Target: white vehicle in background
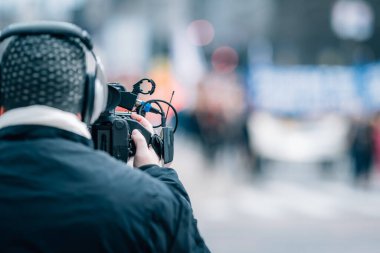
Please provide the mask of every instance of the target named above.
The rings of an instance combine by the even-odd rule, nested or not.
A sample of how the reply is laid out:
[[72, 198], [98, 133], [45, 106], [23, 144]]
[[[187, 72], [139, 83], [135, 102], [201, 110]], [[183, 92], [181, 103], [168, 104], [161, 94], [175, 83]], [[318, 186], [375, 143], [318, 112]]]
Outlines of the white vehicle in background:
[[310, 163], [331, 164], [344, 158], [347, 148], [347, 143], [349, 128], [349, 121], [343, 117], [336, 114], [327, 114], [311, 119], [302, 119], [276, 116], [272, 114], [264, 112], [256, 112], [251, 117], [249, 121], [250, 140], [257, 156], [265, 160]]

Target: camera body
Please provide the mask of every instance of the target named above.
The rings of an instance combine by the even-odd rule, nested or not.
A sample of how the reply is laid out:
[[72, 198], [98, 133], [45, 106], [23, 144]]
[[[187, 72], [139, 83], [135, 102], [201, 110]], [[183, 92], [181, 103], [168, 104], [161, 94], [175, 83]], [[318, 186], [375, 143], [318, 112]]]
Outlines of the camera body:
[[[125, 90], [124, 86], [118, 83], [108, 83], [108, 101], [106, 109], [94, 123], [90, 127], [90, 129], [95, 148], [104, 151], [108, 153], [117, 159], [128, 162], [131, 157], [135, 155], [136, 148], [131, 136], [132, 131], [136, 129], [140, 131], [144, 137], [148, 145], [151, 145], [159, 157], [163, 159], [165, 164], [173, 161], [174, 149], [174, 131], [169, 127], [162, 123], [161, 136], [153, 134], [138, 122], [131, 118], [131, 111], [135, 111], [142, 116], [149, 112], [160, 113], [165, 119], [165, 113], [155, 108], [149, 103], [137, 99], [139, 94], [153, 94], [155, 87], [154, 81], [150, 79], [143, 79], [134, 85], [133, 91], [129, 92]], [[150, 92], [145, 92], [140, 89], [140, 85], [147, 80], [152, 84]], [[120, 112], [116, 111], [116, 107], [122, 107], [130, 112]]]
[[129, 113], [102, 113], [98, 119], [91, 127], [91, 133], [94, 143], [96, 149], [102, 150], [108, 153], [114, 157], [120, 160], [127, 162], [136, 152], [136, 148], [131, 138], [131, 134], [134, 129], [138, 129], [142, 133], [146, 140], [148, 145], [151, 143], [151, 133], [146, 129], [138, 122], [132, 119]]

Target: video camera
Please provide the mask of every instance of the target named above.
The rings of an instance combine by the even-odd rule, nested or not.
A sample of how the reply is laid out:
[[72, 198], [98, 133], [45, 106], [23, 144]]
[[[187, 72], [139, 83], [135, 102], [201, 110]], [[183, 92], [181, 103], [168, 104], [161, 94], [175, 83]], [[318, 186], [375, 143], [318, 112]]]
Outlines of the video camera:
[[[174, 133], [176, 130], [178, 122], [177, 112], [170, 102], [158, 99], [154, 99], [147, 101], [138, 100], [138, 94], [152, 95], [155, 91], [156, 85], [154, 81], [150, 79], [145, 78], [134, 84], [132, 92], [128, 92], [122, 84], [118, 83], [108, 83], [108, 102], [106, 109], [94, 123], [90, 127], [92, 137], [94, 142], [95, 148], [106, 152], [118, 159], [127, 162], [135, 154], [136, 148], [131, 138], [131, 134], [134, 129], [139, 130], [145, 138], [148, 145], [151, 145], [159, 157], [163, 159], [164, 163], [169, 163], [173, 160], [174, 150]], [[145, 116], [147, 112], [161, 115], [161, 124], [153, 128], [161, 127], [161, 135], [153, 134], [145, 128], [138, 122], [130, 117], [133, 111], [140, 115]], [[160, 103], [164, 103], [173, 110], [175, 118], [175, 128], [166, 126], [167, 115], [164, 111]], [[140, 87], [145, 81], [151, 84], [150, 90], [145, 91]], [[126, 112], [116, 111], [116, 107], [121, 107], [129, 111]], [[154, 107], [155, 104], [158, 108]]]

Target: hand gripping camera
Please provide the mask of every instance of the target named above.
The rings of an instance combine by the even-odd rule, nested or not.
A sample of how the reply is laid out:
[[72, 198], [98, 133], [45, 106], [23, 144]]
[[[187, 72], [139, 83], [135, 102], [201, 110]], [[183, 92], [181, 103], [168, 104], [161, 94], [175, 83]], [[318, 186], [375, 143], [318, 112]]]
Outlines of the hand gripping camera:
[[[116, 83], [108, 83], [108, 101], [106, 109], [94, 123], [90, 127], [93, 140], [96, 149], [103, 150], [118, 159], [127, 162], [136, 153], [136, 148], [131, 138], [131, 134], [134, 129], [139, 130], [145, 138], [148, 145], [151, 145], [159, 157], [163, 159], [164, 163], [169, 163], [173, 160], [174, 150], [174, 133], [176, 130], [178, 122], [177, 113], [175, 109], [170, 102], [158, 99], [154, 99], [147, 101], [143, 101], [138, 99], [139, 94], [153, 95], [156, 85], [153, 80], [145, 78], [134, 84], [132, 92], [128, 92], [123, 85]], [[161, 115], [161, 124], [153, 127], [162, 129], [160, 135], [153, 134], [145, 128], [138, 122], [131, 118], [131, 112], [135, 112], [140, 115], [144, 116], [148, 113], [153, 113]], [[174, 128], [166, 126], [167, 116], [162, 107], [161, 103], [165, 104], [173, 110], [175, 119], [175, 124]], [[142, 91], [141, 84], [146, 81], [150, 84], [150, 91]], [[120, 107], [129, 111], [125, 112], [116, 111], [116, 107]]]

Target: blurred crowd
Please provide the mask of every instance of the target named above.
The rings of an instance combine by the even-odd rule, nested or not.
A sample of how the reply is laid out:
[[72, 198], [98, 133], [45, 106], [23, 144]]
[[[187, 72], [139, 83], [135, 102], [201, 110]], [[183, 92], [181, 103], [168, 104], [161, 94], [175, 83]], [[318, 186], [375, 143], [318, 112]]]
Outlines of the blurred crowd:
[[[305, 145], [297, 142], [297, 138], [292, 138], [289, 143], [285, 140], [286, 135], [290, 135], [290, 131], [286, 130], [279, 135], [277, 130], [273, 130], [260, 115], [264, 114], [276, 120], [276, 124], [292, 128], [301, 133], [302, 129], [295, 127], [294, 124], [304, 124], [310, 120], [287, 115], [277, 115], [266, 112], [255, 111], [253, 106], [247, 100], [246, 95], [247, 91], [236, 73], [219, 73], [215, 71], [205, 76], [197, 85], [197, 99], [193, 108], [180, 111], [180, 123], [181, 129], [185, 134], [198, 141], [204, 155], [211, 163], [219, 158], [217, 152], [227, 149], [231, 151], [238, 149], [240, 154], [245, 159], [247, 168], [257, 177], [265, 173], [265, 163], [269, 161], [286, 162], [290, 161], [318, 163], [325, 175], [331, 172], [338, 163], [345, 159], [349, 160], [350, 168], [345, 168], [351, 172], [352, 181], [355, 185], [368, 186], [372, 175], [380, 170], [380, 113], [352, 115], [341, 114], [323, 115], [312, 123], [312, 128], [320, 128], [320, 134], [315, 137], [309, 137], [310, 141]], [[284, 156], [278, 153], [269, 155], [261, 148], [260, 143], [253, 138], [262, 138], [262, 134], [277, 135], [277, 140], [268, 138], [266, 146], [270, 141], [272, 146], [280, 146], [284, 149], [290, 149], [299, 144], [301, 148], [310, 149], [315, 153], [316, 158], [312, 159], [306, 158], [302, 160], [302, 157], [298, 159], [291, 156]], [[319, 137], [331, 141], [331, 143], [314, 149]], [[319, 125], [318, 121], [322, 121], [327, 116], [334, 120], [326, 121], [325, 126]], [[325, 156], [317, 156], [318, 149], [324, 149]], [[264, 126], [264, 131], [259, 130], [261, 122]], [[275, 152], [276, 148], [272, 147], [270, 151]], [[302, 150], [295, 155], [301, 156]], [[339, 141], [339, 148], [335, 143]], [[331, 132], [331, 136], [325, 132]], [[339, 121], [340, 125], [334, 122]]]

